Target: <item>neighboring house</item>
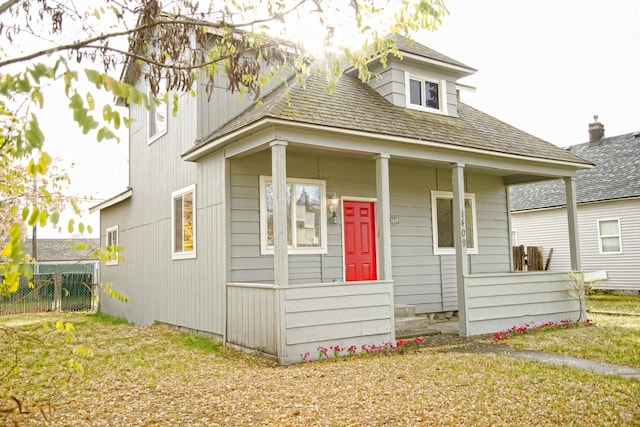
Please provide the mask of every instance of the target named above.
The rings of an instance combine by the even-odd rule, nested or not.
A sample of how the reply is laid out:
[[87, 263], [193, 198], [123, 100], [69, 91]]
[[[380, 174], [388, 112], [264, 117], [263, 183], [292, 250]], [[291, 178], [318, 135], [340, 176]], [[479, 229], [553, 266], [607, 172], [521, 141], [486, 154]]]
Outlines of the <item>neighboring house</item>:
[[94, 274], [99, 264], [99, 259], [91, 255], [91, 249], [95, 249], [100, 247], [100, 238], [73, 238], [51, 239], [40, 239], [36, 239], [35, 257], [33, 255], [33, 240], [27, 239], [24, 244], [25, 253], [31, 258], [37, 258], [37, 262], [34, 273], [71, 272], [88, 272]]
[[395, 339], [393, 304], [413, 304], [419, 314], [459, 310], [460, 335], [488, 333], [523, 324], [578, 317], [578, 303], [566, 294], [566, 273], [512, 273], [507, 185], [550, 177], [564, 178], [571, 197], [575, 172], [592, 164], [566, 151], [514, 128], [459, 101], [456, 81], [476, 70], [426, 47], [398, 38], [403, 60], [390, 58], [386, 69], [375, 59], [368, 65], [377, 77], [364, 84], [348, 69], [329, 94], [325, 77], [309, 76], [304, 87], [293, 78], [285, 85], [264, 87], [259, 108], [251, 99], [226, 92], [226, 82], [220, 77], [210, 102], [201, 83], [196, 97], [180, 94], [178, 116], [168, 115], [166, 110], [130, 105], [130, 189], [92, 208], [100, 211], [102, 243], [123, 246], [123, 258], [102, 267], [102, 279], [129, 298], [128, 304], [106, 299], [103, 311], [139, 323], [161, 322], [209, 334], [231, 346], [265, 354], [284, 364], [300, 361], [300, 354], [324, 346], [388, 342]]
[[[576, 179], [576, 194], [581, 260], [581, 270], [598, 280], [597, 286], [605, 289], [624, 290], [640, 290], [640, 132], [604, 138], [604, 127], [596, 118], [595, 122], [589, 125], [590, 142], [567, 147], [567, 151], [597, 164], [594, 169], [578, 171]], [[552, 248], [550, 271], [566, 271], [570, 268], [568, 231], [565, 199], [561, 181], [546, 181], [511, 188], [512, 227], [518, 243], [527, 246], [543, 246], [546, 258]]]

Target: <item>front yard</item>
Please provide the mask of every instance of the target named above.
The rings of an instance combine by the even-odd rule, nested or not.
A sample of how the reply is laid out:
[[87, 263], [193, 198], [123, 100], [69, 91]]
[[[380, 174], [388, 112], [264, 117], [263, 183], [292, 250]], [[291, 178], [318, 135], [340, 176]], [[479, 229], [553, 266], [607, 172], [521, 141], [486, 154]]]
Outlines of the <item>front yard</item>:
[[[363, 356], [280, 367], [269, 361], [227, 349], [203, 337], [180, 334], [161, 326], [143, 327], [131, 325], [103, 315], [85, 314], [50, 314], [1, 318], [0, 375], [9, 374], [1, 381], [0, 424], [41, 425], [89, 425], [290, 426], [310, 425], [323, 426], [503, 425], [640, 425], [640, 381], [607, 376], [515, 359], [492, 353], [449, 351], [456, 346], [437, 343], [404, 354]], [[628, 335], [637, 352], [640, 319], [621, 329], [603, 317], [595, 326], [530, 334], [520, 337], [536, 342], [557, 336], [574, 344], [579, 341], [609, 348], [607, 342], [594, 338], [603, 333]], [[66, 343], [64, 330], [44, 332], [40, 323], [43, 319], [51, 325], [56, 319], [74, 323], [76, 331], [69, 334], [71, 341]], [[16, 330], [33, 332], [21, 339], [17, 354], [9, 345]], [[526, 341], [517, 346], [531, 347]], [[79, 365], [73, 369], [72, 357]], [[84, 375], [79, 374], [77, 368], [84, 369]]]

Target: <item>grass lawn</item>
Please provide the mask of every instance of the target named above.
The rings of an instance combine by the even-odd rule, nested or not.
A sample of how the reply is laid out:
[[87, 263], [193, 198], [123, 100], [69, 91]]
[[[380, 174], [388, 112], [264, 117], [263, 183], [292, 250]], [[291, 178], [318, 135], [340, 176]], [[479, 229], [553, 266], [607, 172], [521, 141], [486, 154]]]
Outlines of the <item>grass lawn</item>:
[[[193, 426], [312, 426], [527, 425], [551, 426], [564, 425], [640, 425], [640, 381], [602, 375], [511, 358], [496, 354], [452, 352], [444, 348], [425, 348], [402, 355], [357, 357], [280, 367], [267, 360], [236, 352], [200, 336], [180, 334], [161, 326], [134, 326], [107, 316], [80, 313], [1, 317], [0, 375], [7, 375], [0, 384], [0, 425], [10, 425], [16, 420], [22, 425], [49, 425], [140, 426], [188, 425]], [[74, 322], [75, 332], [54, 329], [52, 321]], [[12, 347], [17, 332], [26, 334]], [[44, 321], [50, 325], [47, 332], [40, 323]], [[24, 413], [16, 413], [19, 401]], [[84, 375], [77, 373], [78, 366], [84, 370]]]
[[598, 294], [587, 296], [587, 310], [593, 311], [612, 312], [624, 313], [640, 315], [640, 296], [624, 295], [617, 295], [605, 293], [596, 293]]
[[545, 329], [514, 336], [507, 339], [506, 343], [517, 348], [543, 351], [562, 354], [605, 362], [640, 368], [640, 296], [624, 296], [599, 294], [587, 297], [587, 310], [596, 310], [609, 313], [637, 313], [638, 316], [613, 315], [596, 313], [588, 313], [588, 318], [594, 323], [590, 326], [571, 327], [566, 329]]

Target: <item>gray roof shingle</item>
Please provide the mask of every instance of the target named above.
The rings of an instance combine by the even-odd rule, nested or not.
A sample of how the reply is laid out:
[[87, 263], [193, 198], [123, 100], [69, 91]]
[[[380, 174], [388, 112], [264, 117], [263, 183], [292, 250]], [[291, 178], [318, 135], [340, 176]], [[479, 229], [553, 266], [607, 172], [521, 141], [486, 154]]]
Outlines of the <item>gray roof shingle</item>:
[[396, 35], [390, 35], [389, 37], [395, 41], [398, 49], [402, 52], [410, 53], [416, 55], [426, 58], [450, 64], [459, 67], [467, 69], [474, 72], [478, 71], [473, 68], [432, 49], [419, 43], [410, 41], [402, 36]]
[[[75, 261], [92, 259], [96, 259], [95, 255], [88, 257], [89, 249], [85, 250], [77, 250], [73, 248], [82, 243], [86, 244], [87, 248], [94, 249], [100, 247], [100, 238], [65, 238], [63, 239], [37, 239], [37, 260], [42, 262], [49, 261]], [[24, 250], [30, 256], [32, 256], [32, 239], [26, 239], [24, 243]]]
[[[636, 132], [607, 138], [603, 138], [598, 146], [589, 146], [588, 142], [567, 147], [567, 151], [577, 155], [594, 163], [596, 167], [592, 169], [578, 171], [576, 177], [576, 198], [578, 203], [612, 200], [634, 197], [640, 197], [640, 132]], [[563, 181], [554, 180], [510, 187], [511, 207], [512, 211], [517, 211], [550, 207], [562, 206], [566, 204], [565, 188]]]
[[265, 118], [279, 119], [300, 124], [315, 125], [347, 130], [378, 134], [382, 136], [412, 138], [418, 143], [425, 141], [449, 145], [453, 148], [457, 147], [477, 149], [556, 161], [584, 164], [590, 163], [567, 151], [513, 127], [463, 103], [458, 103], [458, 118], [394, 106], [369, 86], [353, 76], [343, 75], [338, 81], [336, 87], [331, 93], [327, 92], [327, 81], [323, 76], [311, 75], [304, 86], [294, 79], [289, 81], [288, 92], [284, 84], [264, 97], [260, 107], [251, 106], [234, 118], [197, 143], [190, 151]]

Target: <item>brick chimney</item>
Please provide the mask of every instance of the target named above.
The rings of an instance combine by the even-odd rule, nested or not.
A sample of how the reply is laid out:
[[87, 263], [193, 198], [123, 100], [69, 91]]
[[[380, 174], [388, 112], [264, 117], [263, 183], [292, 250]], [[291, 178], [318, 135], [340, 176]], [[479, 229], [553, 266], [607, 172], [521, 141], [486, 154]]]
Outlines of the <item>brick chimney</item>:
[[604, 136], [604, 125], [598, 121], [598, 115], [593, 115], [594, 122], [589, 124], [589, 146], [598, 146], [601, 140]]

